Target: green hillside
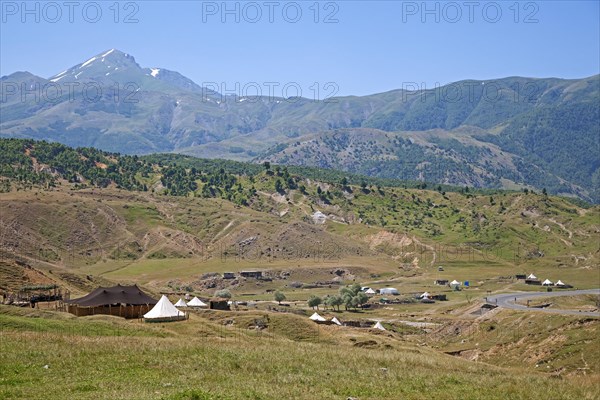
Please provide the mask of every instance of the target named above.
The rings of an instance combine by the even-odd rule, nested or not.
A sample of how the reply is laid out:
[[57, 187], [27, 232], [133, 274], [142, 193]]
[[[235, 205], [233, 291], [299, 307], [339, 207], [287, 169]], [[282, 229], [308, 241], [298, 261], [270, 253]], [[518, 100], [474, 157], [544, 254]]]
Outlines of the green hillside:
[[[153, 297], [165, 292], [173, 302], [187, 294], [206, 300], [224, 293], [233, 299], [232, 311], [190, 311], [190, 320], [166, 324], [152, 324], [106, 316], [77, 317], [55, 310], [58, 305], [40, 303], [37, 310], [0, 304], [0, 398], [41, 399], [60, 392], [75, 398], [224, 399], [340, 399], [423, 398], [423, 391], [440, 398], [595, 399], [598, 395], [598, 318], [582, 315], [553, 315], [534, 310], [520, 311], [481, 308], [490, 294], [519, 291], [538, 292], [541, 286], [528, 285], [516, 275], [532, 273], [579, 288], [597, 288], [600, 268], [600, 208], [537, 192], [488, 190], [349, 175], [335, 170], [199, 159], [169, 153], [138, 157], [25, 139], [4, 139], [0, 143], [0, 292], [17, 294], [27, 288], [58, 287], [75, 298], [101, 286], [136, 283]], [[543, 299], [549, 308], [597, 310], [597, 297], [570, 297], [558, 301]], [[309, 320], [315, 298], [321, 301], [316, 311], [328, 318], [335, 316], [348, 326], [318, 325]], [[397, 288], [399, 295], [353, 295], [352, 287]], [[426, 291], [446, 299], [423, 303], [418, 297]], [[461, 291], [433, 281], [462, 281]], [[247, 270], [262, 272], [261, 280], [240, 275]], [[372, 328], [379, 320], [387, 331]], [[234, 273], [234, 279], [225, 279], [224, 272]], [[286, 297], [276, 302], [275, 292]]]
[[[313, 254], [320, 245], [320, 253], [341, 263], [347, 257], [367, 260], [384, 259], [386, 264], [410, 268], [423, 267], [432, 268], [442, 255], [436, 246], [449, 249], [452, 254], [464, 251], [479, 255], [479, 262], [485, 263], [485, 254], [493, 253], [496, 261], [510, 269], [528, 266], [571, 268], [581, 262], [595, 271], [598, 259], [597, 232], [598, 207], [583, 208], [567, 200], [542, 193], [498, 191], [476, 191], [472, 189], [428, 184], [424, 182], [372, 181], [360, 176], [347, 176], [333, 171], [197, 159], [171, 155], [140, 157], [105, 153], [91, 148], [72, 149], [63, 145], [25, 140], [1, 140], [0, 172], [2, 177], [4, 248], [61, 265], [127, 260], [142, 267], [152, 260], [203, 257], [209, 248], [233, 246], [231, 252], [238, 255], [246, 250], [236, 246], [248, 239], [248, 250], [260, 251], [268, 260], [285, 259], [286, 254]], [[573, 279], [585, 283], [585, 274]], [[321, 212], [324, 220], [318, 221], [317, 211]]]

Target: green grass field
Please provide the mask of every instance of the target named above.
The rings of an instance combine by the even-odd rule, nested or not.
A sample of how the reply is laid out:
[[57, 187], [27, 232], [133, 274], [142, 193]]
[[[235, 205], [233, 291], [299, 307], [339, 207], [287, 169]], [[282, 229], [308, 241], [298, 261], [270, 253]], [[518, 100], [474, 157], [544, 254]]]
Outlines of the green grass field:
[[[184, 322], [156, 325], [111, 318], [75, 318], [65, 314], [12, 309], [2, 306], [0, 312], [0, 399], [43, 399], [59, 397], [83, 399], [344, 399], [351, 396], [360, 399], [423, 399], [432, 397], [442, 399], [596, 399], [600, 394], [596, 377], [583, 377], [557, 380], [548, 375], [517, 368], [504, 368], [467, 361], [408, 343], [393, 334], [384, 334], [346, 328], [319, 327], [293, 316], [278, 316], [276, 322], [260, 334], [243, 326], [248, 317], [238, 314], [195, 316]], [[242, 319], [237, 328], [222, 326], [222, 318], [235, 319]]]

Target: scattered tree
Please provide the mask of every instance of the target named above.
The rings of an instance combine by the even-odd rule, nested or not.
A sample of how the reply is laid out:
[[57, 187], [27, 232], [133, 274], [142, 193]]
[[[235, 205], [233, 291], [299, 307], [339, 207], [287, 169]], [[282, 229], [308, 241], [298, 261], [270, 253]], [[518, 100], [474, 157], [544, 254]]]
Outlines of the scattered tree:
[[361, 186], [361, 190], [365, 193], [367, 193], [367, 183], [364, 181], [362, 181], [360, 185]]
[[274, 295], [274, 300], [281, 304], [282, 301], [286, 300], [286, 295], [279, 291], [276, 291]]
[[368, 296], [361, 291], [361, 286], [357, 283], [350, 286], [340, 288], [340, 296], [346, 310], [350, 308], [356, 308], [365, 304], [368, 300]]
[[332, 295], [334, 296], [329, 296], [326, 300], [326, 305], [333, 307], [331, 308], [335, 308], [337, 307], [338, 312], [339, 310], [339, 308], [344, 302], [341, 296], [339, 295]]
[[318, 311], [318, 308], [321, 303], [322, 305], [322, 300], [320, 297], [313, 295], [312, 294], [308, 300], [308, 306], [314, 309], [316, 307]]
[[280, 179], [277, 179], [275, 182], [275, 191], [281, 194], [284, 192], [284, 189]]

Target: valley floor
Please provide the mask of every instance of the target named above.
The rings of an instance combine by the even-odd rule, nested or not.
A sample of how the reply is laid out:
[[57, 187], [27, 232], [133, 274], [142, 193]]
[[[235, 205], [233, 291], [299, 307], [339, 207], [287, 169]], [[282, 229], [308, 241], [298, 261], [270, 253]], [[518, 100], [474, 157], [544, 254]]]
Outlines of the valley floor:
[[[485, 299], [517, 292], [542, 294], [538, 300], [557, 310], [582, 307], [597, 314], [598, 296], [553, 298], [542, 286], [525, 284], [524, 276], [533, 273], [543, 280], [562, 281], [580, 290], [600, 287], [599, 207], [581, 208], [562, 199], [523, 193], [499, 193], [491, 196], [397, 188], [345, 190], [306, 179], [302, 180], [311, 193], [324, 188], [340, 194], [327, 205], [313, 195], [291, 190], [285, 196], [268, 190], [272, 177], [261, 172], [252, 206], [241, 206], [222, 198], [177, 197], [150, 192], [130, 192], [113, 188], [81, 188], [65, 183], [56, 188], [13, 191], [0, 195], [0, 292], [13, 296], [33, 288], [55, 285], [75, 299], [100, 286], [135, 283], [155, 299], [166, 292], [173, 302], [187, 293], [207, 301], [225, 289], [241, 305], [231, 312], [192, 311], [189, 321], [156, 325], [104, 316], [78, 318], [62, 312], [0, 305], [0, 399], [163, 399], [167, 400], [292, 399], [503, 399], [600, 399], [600, 319], [592, 315], [566, 315], [484, 307]], [[319, 314], [364, 328], [315, 325], [308, 317], [314, 311], [306, 305], [310, 297], [332, 298], [353, 283], [378, 290], [397, 288], [399, 295], [372, 294], [366, 307], [317, 307]], [[424, 303], [419, 297], [425, 292], [446, 298]], [[276, 291], [287, 297], [281, 305], [273, 299]], [[327, 217], [321, 223], [313, 219], [317, 210]], [[387, 331], [369, 328], [379, 320]], [[241, 271], [261, 272], [259, 280]], [[448, 284], [454, 280], [461, 282], [457, 289]]]

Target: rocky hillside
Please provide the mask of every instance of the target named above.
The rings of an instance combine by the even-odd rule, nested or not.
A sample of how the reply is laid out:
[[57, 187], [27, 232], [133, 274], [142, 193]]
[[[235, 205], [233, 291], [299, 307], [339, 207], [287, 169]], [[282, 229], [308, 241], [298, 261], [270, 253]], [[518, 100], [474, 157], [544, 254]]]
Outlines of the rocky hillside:
[[600, 231], [598, 207], [583, 208], [561, 198], [530, 192], [479, 192], [440, 187], [430, 189], [352, 183], [345, 179], [319, 179], [277, 166], [256, 166], [256, 171], [234, 172], [239, 164], [221, 164], [209, 161], [184, 158], [179, 162], [167, 162], [105, 153], [92, 149], [70, 149], [60, 145], [40, 142], [4, 140], [3, 162], [0, 166], [4, 193], [0, 195], [0, 247], [3, 257], [38, 261], [50, 266], [63, 267], [169, 259], [217, 261], [222, 258], [294, 265], [309, 260], [313, 262], [332, 260], [347, 266], [371, 264], [411, 270], [433, 266], [439, 262], [457, 260], [452, 256], [466, 251], [483, 263], [490, 261], [515, 268], [542, 266], [595, 272], [599, 264], [598, 235]]

